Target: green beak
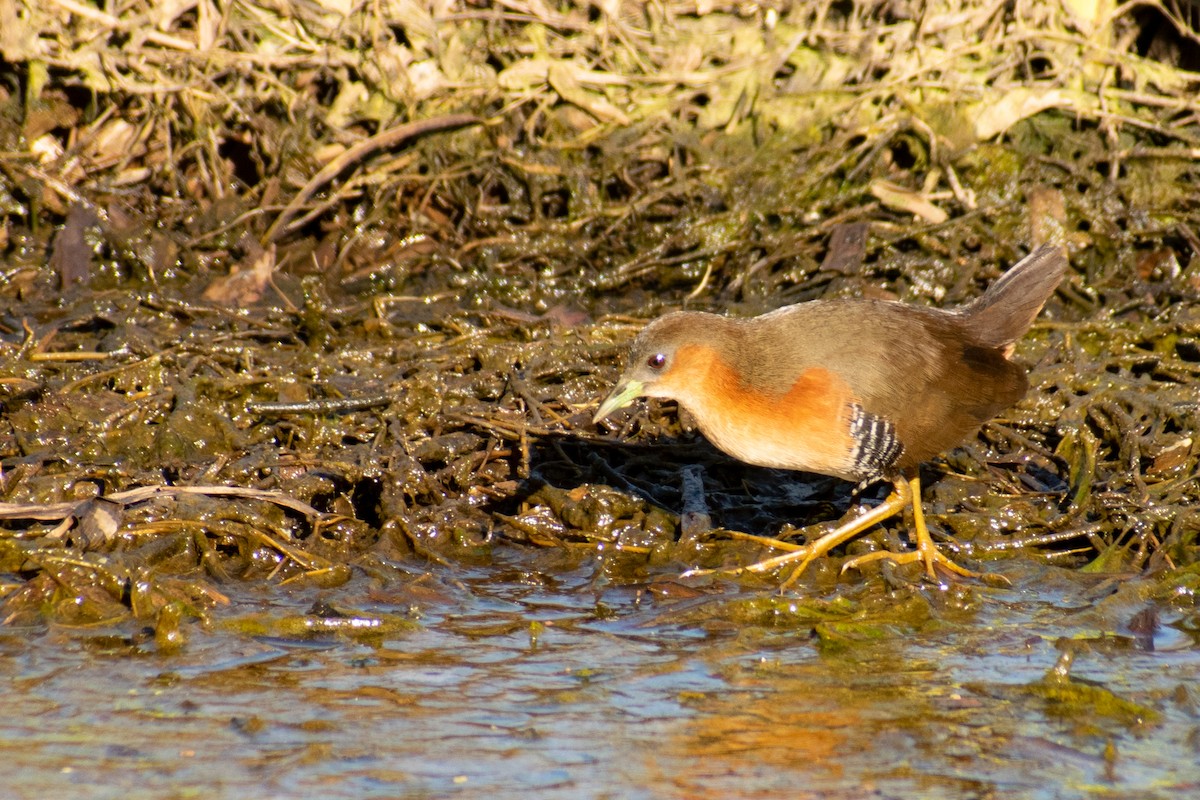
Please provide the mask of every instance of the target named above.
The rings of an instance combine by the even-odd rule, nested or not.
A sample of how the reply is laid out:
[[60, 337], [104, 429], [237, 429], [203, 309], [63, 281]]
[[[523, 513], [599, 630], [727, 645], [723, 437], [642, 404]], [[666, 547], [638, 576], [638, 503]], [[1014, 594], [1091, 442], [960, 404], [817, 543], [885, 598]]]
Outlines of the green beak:
[[593, 419], [593, 423], [597, 423], [615, 411], [628, 405], [637, 398], [642, 396], [645, 386], [643, 381], [630, 379], [622, 383], [619, 383], [600, 405]]

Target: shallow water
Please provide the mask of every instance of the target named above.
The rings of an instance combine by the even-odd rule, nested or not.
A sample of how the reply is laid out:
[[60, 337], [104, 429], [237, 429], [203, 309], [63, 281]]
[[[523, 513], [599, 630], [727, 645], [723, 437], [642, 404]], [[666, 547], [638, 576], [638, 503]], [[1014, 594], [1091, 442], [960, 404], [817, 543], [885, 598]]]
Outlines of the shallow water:
[[[717, 583], [682, 600], [635, 588], [592, 589], [590, 565], [557, 574], [523, 570], [517, 553], [509, 566], [402, 573], [388, 581], [357, 579], [333, 594], [277, 588], [240, 596], [175, 655], [100, 629], [5, 630], [0, 651], [7, 682], [3, 757], [11, 797], [566, 797], [1178, 797], [1200, 788], [1200, 716], [1195, 704], [1200, 655], [1165, 607], [1151, 650], [1132, 646], [1120, 623], [1144, 604], [1137, 584], [1014, 561], [1002, 566], [1014, 588], [919, 587], [894, 591], [896, 604], [929, 609], [920, 624], [854, 624], [854, 615], [816, 637], [811, 624], [740, 624], [723, 609], [756, 595]], [[1082, 643], [1070, 671], [1072, 684], [1098, 688], [1160, 717], [1058, 703], [1038, 689], [1061, 655], [1060, 636]], [[258, 619], [302, 618], [319, 598], [354, 616], [326, 619], [327, 627], [361, 631], [373, 619], [390, 619], [389, 633], [245, 634]]]

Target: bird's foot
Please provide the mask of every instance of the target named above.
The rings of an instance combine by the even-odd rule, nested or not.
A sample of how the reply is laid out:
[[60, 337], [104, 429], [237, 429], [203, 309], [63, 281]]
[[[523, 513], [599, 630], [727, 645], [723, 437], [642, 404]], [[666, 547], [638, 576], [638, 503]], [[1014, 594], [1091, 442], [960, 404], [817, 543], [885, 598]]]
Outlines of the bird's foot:
[[854, 557], [843, 562], [842, 571], [859, 568], [865, 564], [880, 560], [887, 560], [899, 565], [921, 561], [925, 566], [927, 576], [934, 581], [938, 581], [937, 567], [966, 578], [978, 578], [982, 574], [960, 566], [942, 553], [931, 540], [926, 547], [920, 547], [916, 550], [899, 553], [883, 550]]
[[771, 571], [798, 561], [802, 561], [784, 585], [790, 584], [807, 566], [811, 561], [823, 553], [810, 546], [801, 546], [772, 540], [770, 543], [762, 542], [768, 546], [791, 550], [790, 552], [741, 567], [710, 569], [692, 569], [681, 573], [682, 578], [715, 574], [740, 575], [746, 573], [759, 573]]
[[907, 483], [898, 479], [895, 491], [880, 505], [846, 522], [806, 545], [797, 545], [774, 540], [762, 541], [772, 547], [791, 550], [787, 553], [760, 561], [743, 567], [715, 570], [693, 570], [683, 573], [683, 577], [720, 573], [738, 575], [748, 572], [761, 573], [796, 564], [788, 578], [782, 583], [780, 589], [785, 590], [795, 582], [813, 560], [827, 554], [837, 547], [873, 525], [898, 513], [907, 505], [912, 495]]
[[731, 539], [753, 542], [772, 549], [783, 550], [791, 552], [802, 550], [805, 546], [782, 540], [778, 538], [747, 533], [736, 531], [728, 531], [727, 534]]

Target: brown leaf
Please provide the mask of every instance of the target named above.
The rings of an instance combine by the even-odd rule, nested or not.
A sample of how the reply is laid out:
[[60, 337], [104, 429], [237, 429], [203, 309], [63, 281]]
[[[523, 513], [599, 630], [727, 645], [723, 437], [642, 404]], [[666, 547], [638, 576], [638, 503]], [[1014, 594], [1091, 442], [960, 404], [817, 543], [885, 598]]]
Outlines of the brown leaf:
[[866, 243], [870, 224], [863, 222], [838, 224], [833, 228], [830, 238], [827, 253], [820, 268], [825, 271], [832, 271], [848, 275], [856, 273], [864, 260], [866, 252]]
[[275, 247], [273, 243], [265, 249], [258, 249], [250, 254], [239, 266], [235, 266], [229, 275], [214, 280], [204, 291], [203, 298], [210, 302], [246, 307], [260, 300], [270, 282], [275, 266]]
[[96, 497], [83, 502], [76, 510], [77, 523], [69, 536], [74, 545], [84, 550], [96, 549], [106, 544], [114, 538], [121, 525], [124, 514], [124, 505], [102, 497]]
[[949, 218], [947, 213], [919, 193], [885, 180], [875, 179], [869, 186], [870, 193], [881, 201], [883, 205], [891, 209], [912, 214], [931, 224], [941, 224]]
[[92, 250], [87, 246], [86, 229], [99, 223], [97, 216], [90, 208], [78, 203], [71, 206], [63, 227], [55, 237], [49, 265], [59, 275], [61, 287], [65, 289], [88, 278], [90, 273]]

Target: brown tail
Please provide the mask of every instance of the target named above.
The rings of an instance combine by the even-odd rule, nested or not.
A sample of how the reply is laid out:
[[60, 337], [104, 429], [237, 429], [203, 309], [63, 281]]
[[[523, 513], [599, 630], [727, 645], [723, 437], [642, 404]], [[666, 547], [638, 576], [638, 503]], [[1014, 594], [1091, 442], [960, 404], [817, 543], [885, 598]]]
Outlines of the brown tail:
[[1059, 283], [1067, 267], [1067, 260], [1064, 247], [1056, 244], [1044, 244], [1005, 273], [980, 297], [963, 307], [960, 312], [966, 317], [968, 326], [980, 344], [1005, 350], [1025, 333]]

